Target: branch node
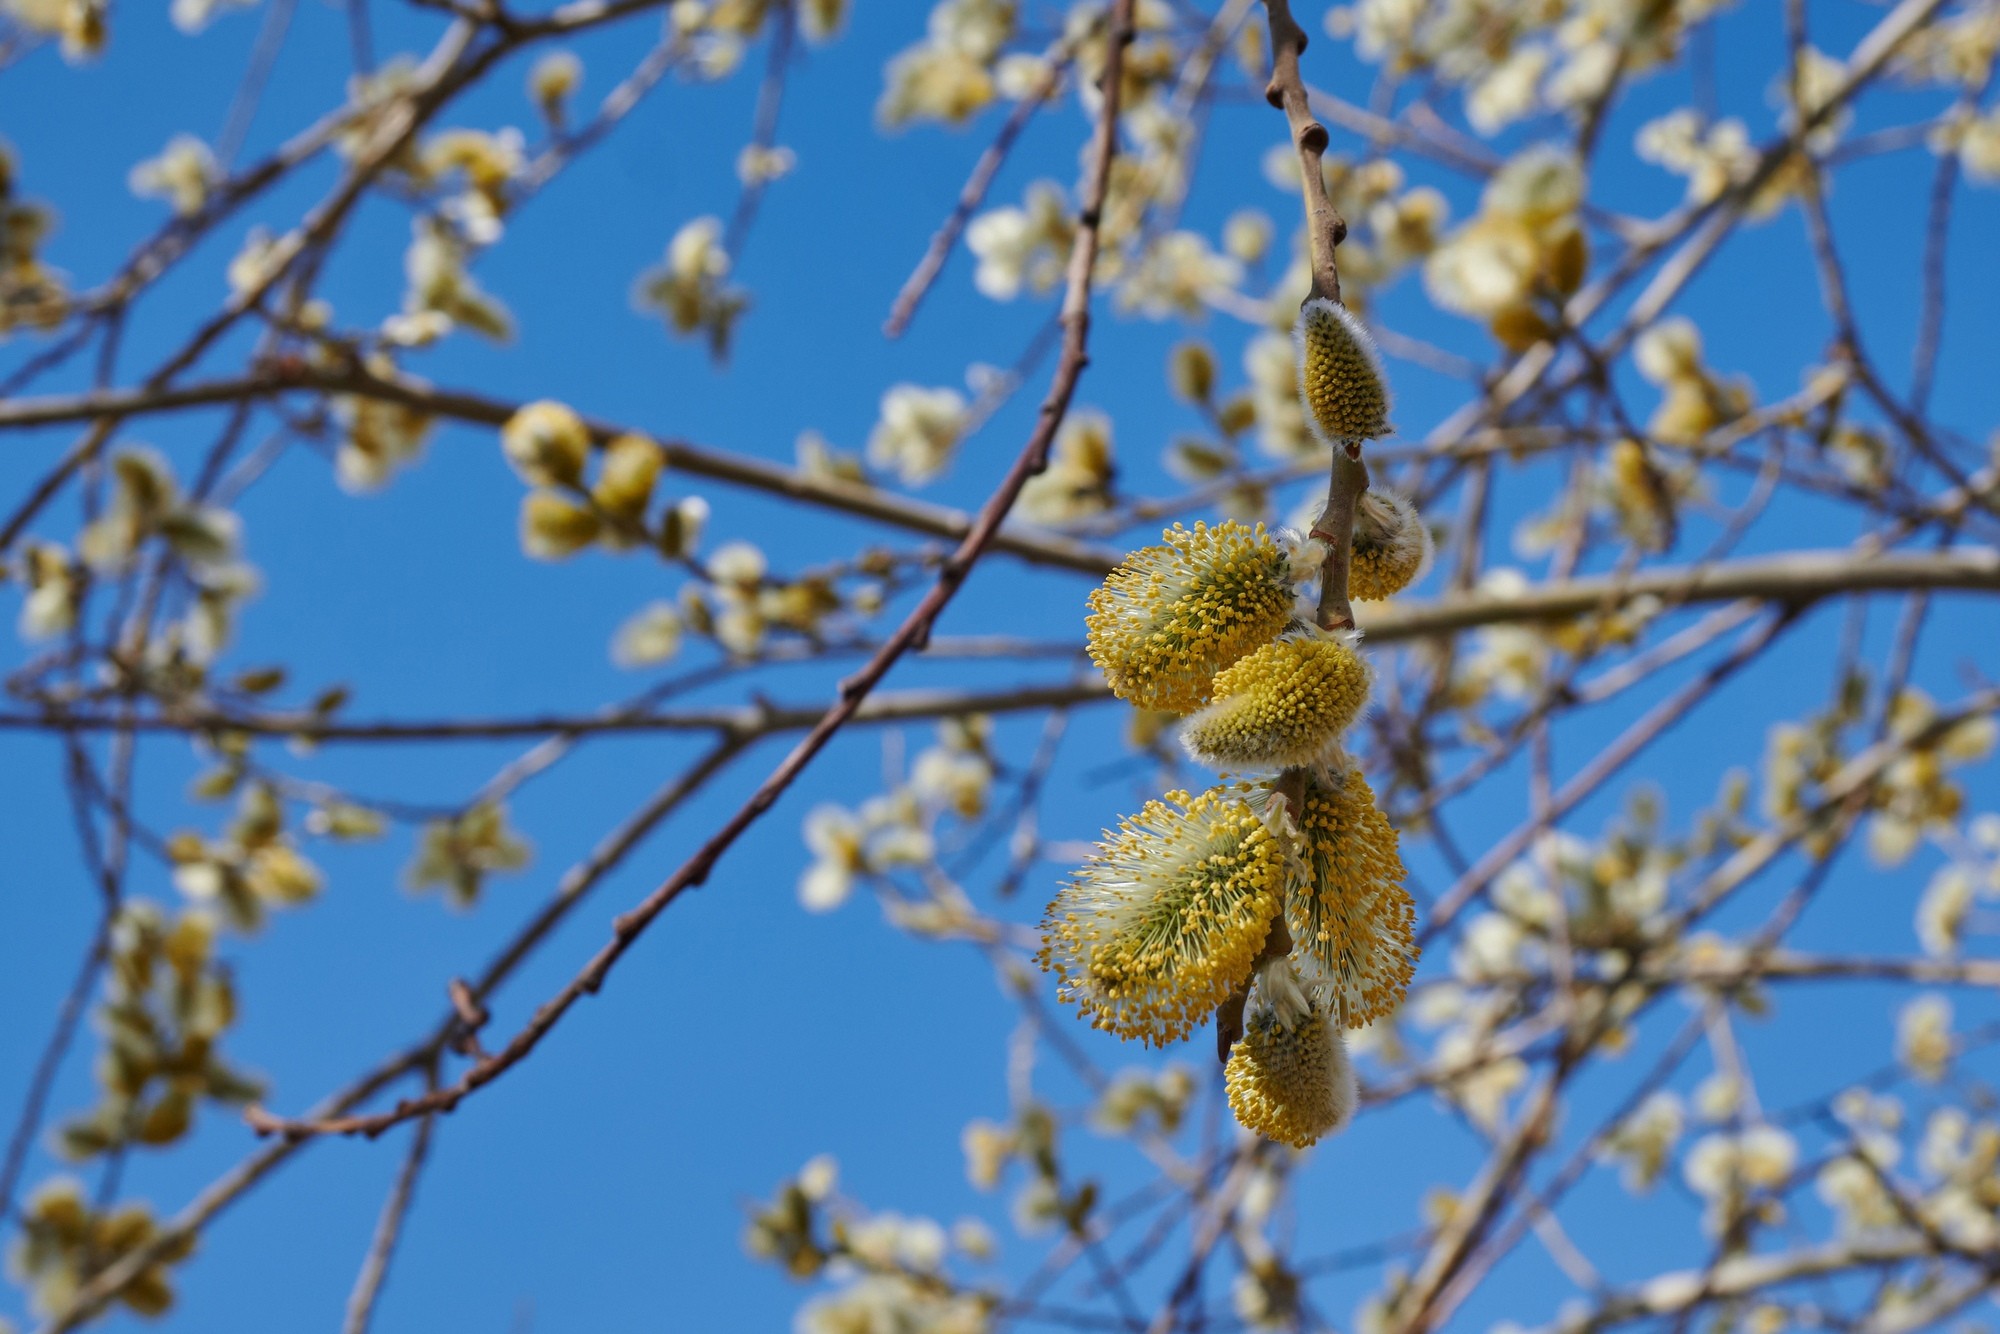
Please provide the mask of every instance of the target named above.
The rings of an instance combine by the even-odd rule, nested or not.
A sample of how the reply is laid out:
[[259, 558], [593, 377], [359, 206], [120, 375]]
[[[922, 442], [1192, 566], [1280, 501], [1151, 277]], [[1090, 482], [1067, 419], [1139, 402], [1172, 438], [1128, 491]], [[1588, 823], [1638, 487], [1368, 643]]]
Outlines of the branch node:
[[460, 1054], [482, 1060], [486, 1055], [477, 1037], [478, 1031], [490, 1020], [490, 1012], [474, 995], [470, 986], [461, 978], [453, 977], [448, 984], [448, 995], [458, 1020], [458, 1026], [450, 1041], [451, 1048]]

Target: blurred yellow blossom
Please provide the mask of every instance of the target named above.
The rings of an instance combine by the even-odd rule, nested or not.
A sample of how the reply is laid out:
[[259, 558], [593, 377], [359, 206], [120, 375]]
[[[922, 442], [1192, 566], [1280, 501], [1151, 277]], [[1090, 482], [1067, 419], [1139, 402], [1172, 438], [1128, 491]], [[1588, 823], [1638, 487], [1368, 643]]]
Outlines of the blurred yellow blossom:
[[173, 137], [158, 157], [141, 162], [133, 168], [128, 179], [130, 188], [135, 195], [165, 198], [179, 215], [188, 216], [201, 211], [220, 176], [219, 164], [206, 144], [192, 135], [181, 134]]
[[910, 384], [897, 384], [885, 392], [881, 400], [880, 417], [867, 442], [867, 459], [872, 466], [894, 472], [905, 484], [918, 485], [936, 478], [948, 465], [967, 425], [967, 405], [962, 395], [949, 388], [924, 388]]
[[1897, 1023], [1897, 1053], [1899, 1061], [1918, 1078], [1930, 1083], [1940, 1083], [1948, 1072], [1954, 1049], [1951, 1027], [1953, 1011], [1950, 1002], [1940, 994], [1926, 994], [1911, 1000], [1900, 1011]]
[[670, 241], [662, 264], [643, 272], [633, 293], [636, 307], [662, 315], [671, 331], [682, 334], [704, 333], [715, 358], [726, 356], [734, 326], [748, 306], [748, 294], [727, 282], [732, 259], [722, 245], [721, 220], [706, 215], [684, 224]]

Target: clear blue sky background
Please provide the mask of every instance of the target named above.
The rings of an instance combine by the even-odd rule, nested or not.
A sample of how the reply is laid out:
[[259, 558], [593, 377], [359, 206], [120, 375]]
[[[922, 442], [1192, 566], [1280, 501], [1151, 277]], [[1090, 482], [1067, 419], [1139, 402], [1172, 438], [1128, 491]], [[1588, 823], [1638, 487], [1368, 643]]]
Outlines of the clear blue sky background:
[[[798, 821], [819, 800], [854, 801], [880, 784], [880, 735], [845, 737], [701, 891], [683, 900], [529, 1064], [444, 1123], [377, 1329], [509, 1331], [529, 1311], [537, 1333], [785, 1328], [801, 1293], [739, 1250], [743, 1206], [817, 1152], [839, 1155], [845, 1188], [872, 1205], [949, 1219], [983, 1211], [1006, 1236], [1003, 1264], [1026, 1266], [1041, 1247], [1006, 1235], [1004, 1202], [967, 1186], [957, 1136], [967, 1118], [1006, 1115], [1002, 1045], [1015, 1013], [973, 953], [908, 941], [861, 901], [826, 919], [797, 909]], [[437, 381], [559, 399], [657, 432], [786, 462], [802, 429], [859, 447], [887, 383], [961, 384], [967, 362], [1010, 363], [1048, 311], [978, 299], [959, 255], [904, 342], [882, 340], [880, 318], [996, 122], [882, 137], [871, 116], [885, 58], [922, 31], [919, 5], [862, 2], [846, 37], [799, 60], [780, 132], [800, 167], [772, 190], [738, 273], [757, 296], [726, 370], [630, 309], [627, 288], [686, 218], [729, 210], [762, 56], [724, 86], [670, 86], [517, 218], [478, 274], [521, 317], [521, 338], [497, 349], [462, 337], [409, 363]], [[526, 562], [514, 536], [520, 488], [488, 433], [451, 428], [383, 495], [352, 499], [309, 452], [295, 452], [244, 503], [248, 550], [268, 578], [228, 663], [291, 662], [301, 692], [345, 681], [366, 717], [586, 709], [637, 688], [605, 653], [615, 626], [674, 580], [641, 558]], [[650, 738], [593, 744], [516, 803], [538, 856], [467, 915], [399, 887], [411, 839], [310, 851], [330, 874], [323, 900], [231, 945], [246, 1006], [230, 1050], [271, 1081], [275, 1107], [296, 1111], [420, 1033], [441, 1007], [445, 978], [473, 970], [541, 900], [556, 875], [693, 751], [690, 742]], [[19, 152], [21, 189], [62, 211], [48, 259], [86, 286], [112, 269], [164, 212], [127, 194], [126, 171], [176, 132], [217, 133], [259, 18], [229, 13], [199, 40], [174, 32], [159, 5], [126, 5], [102, 62], [72, 70], [47, 50], [0, 74], [0, 130]], [[380, 1143], [322, 1143], [221, 1219], [180, 1274], [175, 1326], [220, 1334], [333, 1325], [400, 1154], [401, 1132]], [[55, 745], [10, 734], [0, 741], [0, 1105], [9, 1116], [96, 910], [76, 860]], [[1424, 1188], [1464, 1182], [1479, 1152], [1463, 1129], [1418, 1103], [1320, 1148], [1297, 1205], [1299, 1233], [1324, 1250], [1408, 1226]], [[1688, 307], [1703, 320], [1711, 361], [1780, 396], [1828, 336], [1795, 211], [1732, 242]], [[1789, 644], [1653, 751], [1638, 771], [1684, 820], [1731, 764], [1759, 759], [1764, 722], [1817, 706], [1840, 615], [1824, 609]], [[1848, 172], [1833, 204], [1875, 350], [1895, 370], [1912, 340], [1925, 158]], [[1882, 1064], [1893, 1032], [1888, 990], [1786, 994], [1778, 1019], [1752, 1033], [1771, 1106]], [[599, 943], [609, 918], [672, 867], [780, 753], [766, 745], [656, 835], [503, 995], [496, 1025], [510, 1030]], [[1164, 392], [1162, 357], [1185, 330], [1106, 316], [1079, 402], [1113, 411], [1129, 486], [1159, 489], [1158, 450], [1196, 421]], [[219, 235], [146, 301], [126, 340], [126, 370], [151, 366], [220, 296], [220, 272], [251, 219], [290, 219], [329, 184], [322, 167]], [[1979, 247], [1960, 244], [1939, 415], [1974, 436], [1996, 422], [1991, 333], [2000, 273]], [[466, 745], [397, 752], [332, 748], [292, 767], [367, 795], [443, 801], [470, 791], [517, 746]], [[249, 141], [257, 153], [334, 103], [349, 66], [340, 12], [303, 3]], [[1827, 948], [1909, 948], [1911, 911], [1935, 853], [1887, 876], [1848, 862], [1800, 939]], [[1257, 159], [1282, 129], [1259, 104], [1219, 112], [1187, 221], [1207, 232], [1248, 203], [1291, 225], [1295, 203], [1263, 181]], [[943, 630], [1076, 635], [1083, 583], [996, 560], [978, 574]], [[406, 210], [371, 200], [321, 288], [347, 322], [372, 323], [399, 303]], [[711, 540], [751, 535], [793, 570], [852, 548], [859, 526], [703, 486], [715, 509]], [[1079, 775], [1118, 753], [1120, 719], [1102, 709], [1080, 722], [1044, 822], [1050, 836], [1087, 837], [1135, 799]], [[1637, 125], [1689, 97], [1685, 71], [1651, 81], [1614, 116], [1599, 200], [1650, 214], [1678, 199], [1679, 181], [1628, 160]], [[241, 1124], [207, 1113], [190, 1148], [134, 1160], [127, 1191], [170, 1211], [253, 1145]], [[1716, 52], [1722, 108], [1770, 130], [1765, 82], [1780, 60], [1775, 6], [1748, 5]], [[1594, 1255], [1615, 1278], [1698, 1243], [1683, 1199], [1676, 1231], [1640, 1230], [1607, 1181], [1579, 1192]], [[1942, 697], [1958, 693], [1966, 663], [1995, 669], [1993, 605], [1942, 598], [1918, 676]], [[935, 498], [975, 505], [1020, 444], [1040, 379], [968, 445]], [[1073, 105], [1036, 123], [993, 195], [1008, 202], [1039, 175], [1070, 181], [1085, 126]], [[167, 742], [147, 748], [140, 788], [156, 826], [215, 828], [219, 813], [182, 799], [196, 760]], [[1551, 1316], [1547, 1262], [1528, 1251], [1459, 1323]], [[519, 62], [498, 72], [445, 123], [533, 127]], [[1831, 509], [1795, 503], [1758, 532], [1756, 548], [1836, 546], [1854, 533]], [[582, 41], [589, 106], [652, 40], [650, 19]], [[1409, 284], [1383, 304], [1392, 324], [1484, 357], [1484, 334], [1433, 313]], [[1459, 403], [1456, 386], [1399, 366], [1399, 425], [1414, 439]], [[1524, 785], [1501, 780], [1455, 830], [1472, 847], [1521, 818]], [[129, 428], [189, 469], [216, 421], [193, 413]], [[55, 431], [0, 456], [0, 490], [17, 495], [68, 439]], [[1845, 52], [1880, 9], [1814, 4], [1819, 45]], [[1646, 703], [1640, 699], [1562, 732], [1558, 755], [1572, 766]], [[380, 50], [427, 50], [436, 26], [377, 7]], [[1362, 89], [1350, 52], [1323, 39], [1308, 57], [1317, 82]], [[1005, 681], [1009, 671], [909, 663], [893, 683]], [[1992, 191], [1963, 197], [1960, 241], [1997, 234], [2000, 207]], [[1509, 519], [1541, 507], [1552, 476], [1528, 470], [1498, 497]], [[80, 1109], [91, 1097], [87, 1043], [64, 1068], [55, 1108]], [[1583, 1088], [1574, 1127], [1638, 1072], [1631, 1060]], [[1890, 91], [1864, 105], [1863, 126], [1907, 120], [1921, 104]], [[825, 672], [770, 675], [776, 698], [823, 699]], [[164, 872], [141, 859], [132, 892], [172, 900]], [[1215, 327], [1230, 384], [1239, 383], [1240, 329]], [[1032, 724], [1007, 725], [1000, 746], [1018, 762], [1033, 749]], [[1343, 1322], [1364, 1287], [1322, 1289], [1322, 1307]], [[1473, 190], [1412, 161], [1466, 215]], [[1032, 915], [1058, 872], [1046, 867], [1017, 909]], [[1892, 619], [1886, 604], [1869, 621], [1877, 662]], [[1129, 1181], [1130, 1158], [1078, 1148]], [[1434, 889], [1443, 873], [1422, 849], [1412, 865]], [[67, 538], [76, 514], [57, 510], [43, 530]], [[1613, 809], [1604, 803], [1574, 822], [1593, 833]]]

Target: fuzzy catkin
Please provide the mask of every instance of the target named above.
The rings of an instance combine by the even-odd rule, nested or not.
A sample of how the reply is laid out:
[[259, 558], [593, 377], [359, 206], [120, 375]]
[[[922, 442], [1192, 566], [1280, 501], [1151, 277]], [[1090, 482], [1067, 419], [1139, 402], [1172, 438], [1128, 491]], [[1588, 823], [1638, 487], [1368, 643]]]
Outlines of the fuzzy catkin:
[[1159, 1046], [1180, 1039], [1247, 980], [1279, 909], [1287, 857], [1269, 829], [1240, 796], [1219, 787], [1191, 800], [1185, 791], [1168, 792], [1122, 825], [1056, 895], [1042, 922], [1041, 967], [1058, 975], [1060, 998], [1075, 1004], [1098, 1027]]
[[1349, 595], [1358, 600], [1383, 600], [1403, 591], [1422, 573], [1432, 554], [1432, 537], [1411, 501], [1397, 493], [1373, 488], [1363, 493], [1357, 505], [1349, 570]]
[[1406, 873], [1398, 852], [1398, 834], [1377, 805], [1372, 789], [1358, 767], [1350, 763], [1309, 776], [1298, 821], [1298, 856], [1306, 874], [1294, 880], [1287, 895], [1286, 916], [1297, 951], [1311, 962], [1307, 974], [1340, 1023], [1358, 1028], [1393, 1013], [1402, 1003], [1415, 968], [1414, 903], [1403, 883]]
[[1269, 1139], [1303, 1149], [1343, 1127], [1353, 1115], [1357, 1099], [1356, 1078], [1340, 1031], [1318, 1007], [1288, 1024], [1275, 1008], [1261, 1007], [1252, 1010], [1243, 1036], [1233, 1047], [1224, 1071], [1229, 1105], [1240, 1124]]
[[1364, 658], [1342, 637], [1307, 632], [1287, 636], [1247, 655], [1215, 676], [1214, 701], [1184, 723], [1181, 740], [1193, 759], [1219, 769], [1248, 770], [1301, 766], [1317, 762], [1336, 744], [1366, 706], [1371, 676]]
[[1291, 619], [1294, 596], [1290, 558], [1262, 527], [1225, 523], [1212, 528], [1198, 522], [1191, 531], [1177, 525], [1163, 533], [1163, 543], [1135, 551], [1091, 594], [1086, 622], [1088, 651], [1117, 697], [1144, 708], [1186, 714], [1208, 701], [1216, 673], [1276, 636]]
[[1309, 421], [1321, 440], [1337, 445], [1385, 436], [1391, 431], [1387, 418], [1390, 403], [1386, 380], [1374, 342], [1359, 321], [1344, 306], [1316, 296], [1302, 306], [1296, 328], [1301, 398]]

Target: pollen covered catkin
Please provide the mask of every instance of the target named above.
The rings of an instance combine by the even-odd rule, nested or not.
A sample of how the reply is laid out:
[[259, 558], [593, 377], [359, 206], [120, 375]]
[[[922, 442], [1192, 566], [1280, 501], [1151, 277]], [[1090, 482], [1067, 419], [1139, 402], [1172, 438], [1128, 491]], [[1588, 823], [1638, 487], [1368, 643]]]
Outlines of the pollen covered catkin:
[[1399, 856], [1397, 832], [1375, 802], [1374, 793], [1358, 766], [1348, 763], [1312, 774], [1305, 785], [1303, 811], [1298, 818], [1298, 853], [1305, 875], [1294, 878], [1287, 895], [1286, 920], [1298, 952], [1311, 965], [1305, 971], [1310, 983], [1341, 1024], [1357, 1028], [1393, 1013], [1402, 1003], [1415, 968], [1414, 904], [1404, 884], [1406, 872]]
[[1243, 1037], [1234, 1044], [1224, 1071], [1230, 1109], [1241, 1124], [1266, 1138], [1303, 1149], [1341, 1128], [1351, 1119], [1357, 1102], [1356, 1078], [1340, 1030], [1317, 1005], [1301, 1015], [1288, 1016], [1280, 1006], [1259, 1005], [1252, 1007]]
[[1302, 306], [1296, 327], [1301, 399], [1311, 426], [1322, 441], [1335, 445], [1381, 437], [1392, 431], [1387, 419], [1389, 396], [1378, 352], [1362, 324], [1344, 307], [1323, 297], [1314, 297]]
[[1432, 554], [1432, 537], [1411, 501], [1396, 493], [1373, 488], [1363, 493], [1357, 505], [1349, 570], [1349, 594], [1357, 600], [1379, 600], [1388, 598], [1404, 590], [1422, 573]]
[[1247, 981], [1279, 908], [1287, 855], [1249, 803], [1227, 789], [1213, 789], [1191, 800], [1185, 791], [1170, 792], [1122, 824], [1058, 893], [1042, 921], [1041, 967], [1058, 975], [1060, 998], [1074, 1004], [1100, 1028], [1157, 1045], [1177, 1041]]
[[1192, 712], [1208, 700], [1216, 673], [1276, 636], [1291, 619], [1294, 597], [1291, 559], [1264, 529], [1227, 522], [1212, 528], [1198, 522], [1191, 531], [1177, 524], [1163, 534], [1163, 543], [1134, 551], [1090, 595], [1086, 626], [1088, 652], [1117, 696], [1140, 707], [1176, 713]]
[[1368, 699], [1370, 672], [1365, 661], [1343, 636], [1307, 629], [1263, 646], [1216, 675], [1214, 701], [1183, 724], [1182, 742], [1193, 759], [1219, 769], [1248, 770], [1309, 765], [1321, 759], [1354, 722]]

